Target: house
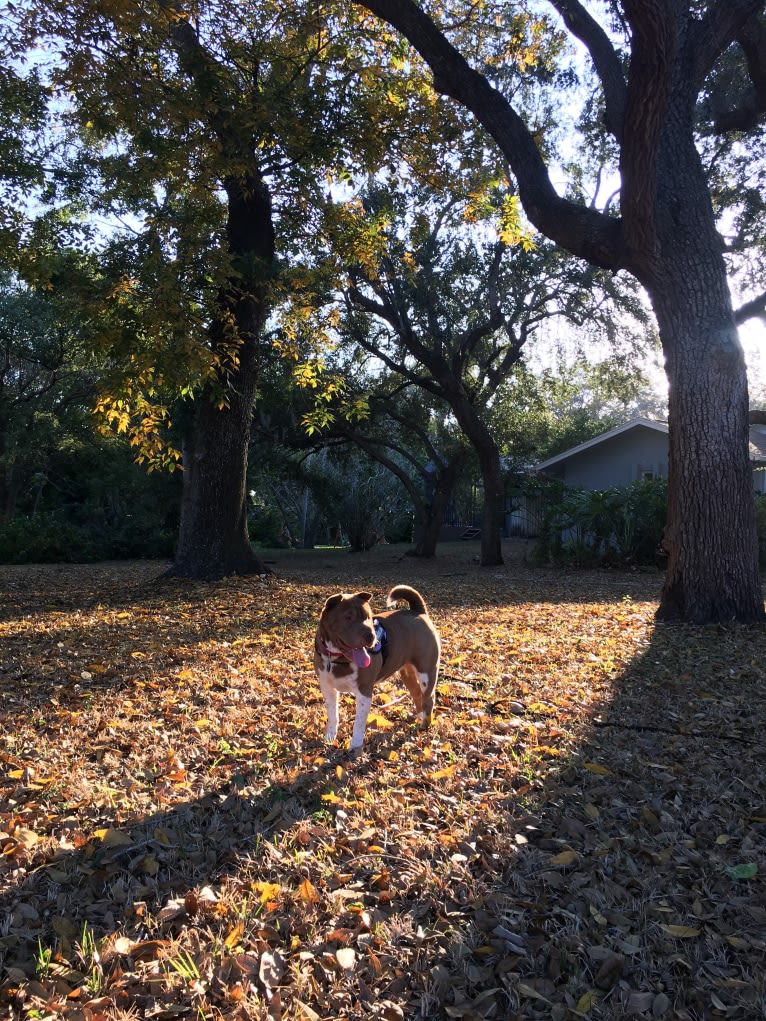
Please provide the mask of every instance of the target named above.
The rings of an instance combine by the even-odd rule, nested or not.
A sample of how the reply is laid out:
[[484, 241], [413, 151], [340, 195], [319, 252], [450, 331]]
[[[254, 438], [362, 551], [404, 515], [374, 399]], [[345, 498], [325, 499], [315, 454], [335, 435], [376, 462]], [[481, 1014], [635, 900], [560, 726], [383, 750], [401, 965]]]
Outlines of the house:
[[[544, 461], [535, 466], [534, 470], [559, 479], [568, 486], [589, 490], [600, 490], [629, 485], [643, 479], [666, 478], [668, 473], [668, 424], [644, 418], [636, 418]], [[750, 449], [755, 492], [766, 493], [766, 413], [752, 412], [750, 419]]]

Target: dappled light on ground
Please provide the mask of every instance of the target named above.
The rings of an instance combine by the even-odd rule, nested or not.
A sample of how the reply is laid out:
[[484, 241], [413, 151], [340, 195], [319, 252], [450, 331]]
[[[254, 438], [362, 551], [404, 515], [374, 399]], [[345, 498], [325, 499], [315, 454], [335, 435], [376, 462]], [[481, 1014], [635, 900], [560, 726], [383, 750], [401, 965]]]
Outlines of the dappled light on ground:
[[[504, 568], [480, 568], [473, 544], [454, 544], [433, 562], [418, 562], [391, 545], [357, 556], [338, 550], [268, 554], [278, 575], [205, 584], [162, 580], [160, 564], [114, 564], [91, 567], [0, 567], [0, 729], [0, 999], [12, 1013], [30, 1017], [106, 1017], [343, 1018], [756, 1018], [765, 1010], [766, 785], [760, 752], [765, 713], [766, 633], [758, 627], [656, 628], [652, 620], [662, 579], [656, 573], [564, 572], [527, 567], [523, 545], [508, 543]], [[334, 590], [368, 588], [378, 609], [395, 582], [420, 589], [443, 636], [443, 664], [434, 727], [426, 734], [415, 729], [409, 701], [394, 683], [378, 687], [362, 758], [345, 758], [353, 709], [346, 702], [338, 747], [323, 746], [324, 706], [310, 666], [313, 634], [321, 604]]]

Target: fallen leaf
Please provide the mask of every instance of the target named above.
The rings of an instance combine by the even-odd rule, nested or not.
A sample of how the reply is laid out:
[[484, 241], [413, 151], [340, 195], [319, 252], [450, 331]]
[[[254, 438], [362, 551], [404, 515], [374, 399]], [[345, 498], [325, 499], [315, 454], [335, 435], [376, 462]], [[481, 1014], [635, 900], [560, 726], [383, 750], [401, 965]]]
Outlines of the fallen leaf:
[[727, 873], [731, 878], [738, 880], [746, 880], [755, 878], [758, 872], [758, 865], [754, 862], [749, 863], [742, 863], [725, 868]]
[[316, 904], [321, 901], [321, 897], [313, 885], [307, 877], [300, 884], [297, 892], [298, 898], [306, 903], [312, 904]]
[[606, 776], [612, 775], [612, 771], [608, 768], [600, 764], [592, 762], [584, 762], [584, 768], [590, 772], [597, 775]]
[[259, 977], [264, 986], [269, 990], [276, 988], [280, 982], [285, 969], [285, 964], [284, 959], [277, 949], [272, 951], [265, 951], [261, 956], [259, 968]]
[[578, 855], [573, 849], [567, 849], [553, 856], [549, 859], [549, 864], [555, 866], [568, 866], [578, 861]]
[[592, 989], [587, 991], [580, 997], [575, 1008], [575, 1013], [582, 1015], [587, 1014], [593, 1007], [597, 1001], [597, 994], [595, 990]]
[[353, 948], [347, 947], [342, 947], [337, 950], [335, 956], [342, 969], [346, 971], [350, 971], [354, 969], [356, 961], [356, 954]]
[[682, 925], [672, 924], [660, 924], [660, 928], [675, 938], [693, 938], [697, 937], [701, 934], [701, 930], [697, 928]]

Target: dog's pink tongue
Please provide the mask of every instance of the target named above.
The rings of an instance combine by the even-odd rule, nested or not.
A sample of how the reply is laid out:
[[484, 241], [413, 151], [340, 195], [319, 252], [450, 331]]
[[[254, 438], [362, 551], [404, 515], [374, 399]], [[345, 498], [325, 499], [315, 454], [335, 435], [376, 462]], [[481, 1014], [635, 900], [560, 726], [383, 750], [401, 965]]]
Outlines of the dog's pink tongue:
[[371, 662], [371, 658], [366, 648], [352, 649], [353, 658], [356, 665], [361, 668], [365, 668], [369, 666]]

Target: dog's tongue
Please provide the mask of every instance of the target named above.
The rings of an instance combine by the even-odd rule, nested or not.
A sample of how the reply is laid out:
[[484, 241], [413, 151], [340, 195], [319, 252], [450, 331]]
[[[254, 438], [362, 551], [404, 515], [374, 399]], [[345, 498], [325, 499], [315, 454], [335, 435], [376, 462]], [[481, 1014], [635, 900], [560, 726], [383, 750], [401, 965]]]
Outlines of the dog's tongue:
[[352, 649], [353, 658], [356, 665], [361, 668], [365, 668], [369, 666], [371, 662], [371, 658], [366, 648]]

